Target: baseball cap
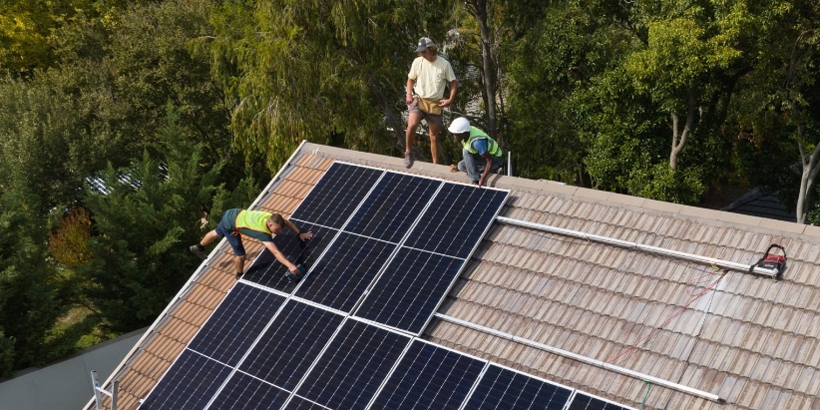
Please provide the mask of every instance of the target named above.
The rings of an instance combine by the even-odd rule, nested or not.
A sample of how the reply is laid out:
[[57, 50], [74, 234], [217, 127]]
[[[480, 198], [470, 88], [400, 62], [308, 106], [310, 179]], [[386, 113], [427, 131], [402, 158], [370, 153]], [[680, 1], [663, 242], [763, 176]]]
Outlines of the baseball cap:
[[436, 47], [435, 43], [429, 38], [425, 37], [422, 37], [418, 42], [418, 46], [415, 52], [421, 52], [425, 50], [430, 47]]

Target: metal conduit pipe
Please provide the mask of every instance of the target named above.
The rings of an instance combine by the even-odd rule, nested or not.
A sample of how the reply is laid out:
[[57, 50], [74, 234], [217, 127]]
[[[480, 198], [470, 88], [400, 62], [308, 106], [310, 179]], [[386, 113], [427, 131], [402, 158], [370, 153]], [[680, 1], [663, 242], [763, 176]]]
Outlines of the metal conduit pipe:
[[[501, 223], [533, 229], [607, 244], [675, 258], [700, 263], [717, 266], [718, 268], [746, 273], [750, 272], [750, 265], [746, 265], [738, 263], [682, 252], [617, 239], [613, 238], [576, 231], [499, 216], [495, 219]], [[758, 274], [776, 278], [778, 273], [777, 269], [770, 269], [754, 266], [751, 271]]]
[[584, 363], [611, 371], [672, 389], [709, 400], [722, 404], [727, 402], [715, 394], [711, 393], [635, 371], [561, 349], [517, 336], [446, 315], [439, 313], [434, 313], [436, 318], [509, 340], [575, 360]]

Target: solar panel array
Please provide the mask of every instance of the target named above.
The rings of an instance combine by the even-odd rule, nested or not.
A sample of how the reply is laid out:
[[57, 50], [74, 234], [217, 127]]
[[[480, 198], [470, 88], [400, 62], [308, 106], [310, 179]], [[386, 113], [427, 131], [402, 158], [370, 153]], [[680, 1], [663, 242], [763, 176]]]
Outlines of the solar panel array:
[[302, 231], [311, 230], [315, 237], [305, 244], [288, 231], [275, 236], [274, 243], [290, 260], [305, 264], [310, 271], [298, 285], [285, 279], [285, 269], [265, 250], [230, 292], [141, 405], [140, 409], [554, 409], [616, 410], [626, 408], [423, 340], [419, 337], [507, 199], [508, 191], [464, 185], [337, 162], [333, 164], [290, 218]]

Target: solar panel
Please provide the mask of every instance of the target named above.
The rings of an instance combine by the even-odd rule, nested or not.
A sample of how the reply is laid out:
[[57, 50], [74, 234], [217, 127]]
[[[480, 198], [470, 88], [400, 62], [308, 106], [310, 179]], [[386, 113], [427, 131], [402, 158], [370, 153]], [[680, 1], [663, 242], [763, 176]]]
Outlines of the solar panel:
[[[297, 238], [296, 234], [286, 228], [279, 234], [274, 237], [273, 242], [277, 247], [292, 263], [305, 265], [309, 270], [336, 235], [338, 231], [292, 219], [301, 231], [313, 231], [313, 238], [308, 241], [302, 241]], [[297, 285], [285, 276], [287, 270], [285, 266], [278, 262], [266, 248], [243, 275], [243, 279], [287, 293], [292, 292]]]
[[609, 402], [602, 399], [579, 392], [576, 393], [568, 410], [629, 410], [630, 408]]
[[149, 396], [140, 407], [141, 410], [170, 410], [187, 409], [194, 410], [203, 409], [213, 395], [230, 374], [231, 368], [205, 357], [198, 353], [185, 349], [163, 377]]
[[508, 192], [489, 189], [478, 189], [474, 187], [449, 183], [445, 183], [423, 215], [419, 216], [419, 222], [403, 245], [462, 258], [467, 258], [483, 236], [489, 225], [494, 219], [508, 196]]
[[[288, 229], [274, 237], [274, 242], [288, 259], [308, 266], [311, 274], [297, 286], [285, 278], [285, 268], [265, 249], [226, 297], [142, 405], [140, 409], [201, 409], [210, 404], [209, 409], [397, 409], [563, 409], [571, 399], [569, 410], [621, 410], [621, 406], [408, 336], [419, 336], [504, 203], [509, 192], [457, 184], [345, 164], [334, 163], [290, 218], [302, 231], [312, 230], [315, 238], [304, 244]], [[337, 313], [355, 310], [354, 316], [368, 322]]]
[[285, 298], [239, 282], [229, 293], [190, 343], [189, 348], [213, 359], [231, 366], [236, 364], [284, 302]]
[[496, 409], [519, 410], [541, 409], [546, 410], [563, 410], [572, 392], [571, 389], [548, 383], [517, 372], [494, 365], [490, 365], [482, 377], [477, 387], [465, 406], [464, 410], [492, 410]]
[[331, 408], [351, 410], [364, 409], [376, 393], [380, 385], [409, 342], [411, 338], [353, 320], [348, 320], [333, 340], [314, 368], [297, 391], [299, 395]]
[[371, 320], [416, 334], [420, 332], [438, 305], [463, 264], [464, 260], [412, 249], [401, 248], [357, 310], [355, 316]]
[[297, 396], [294, 396], [293, 398], [283, 410], [332, 410], [318, 404], [309, 401], [304, 399]]
[[271, 325], [250, 353], [248, 358], [238, 366], [240, 370], [287, 390], [293, 389], [341, 323], [343, 317], [307, 304], [291, 301], [287, 302], [279, 315], [272, 321]]
[[383, 171], [340, 163], [334, 163], [317, 183], [309, 194], [302, 202], [292, 216], [294, 218], [334, 228], [341, 228], [365, 196], [383, 173]]
[[385, 242], [343, 232], [328, 250], [327, 254], [324, 258], [311, 268], [311, 273], [302, 283], [295, 295], [333, 308], [347, 312], [352, 309], [397, 246]]
[[388, 241], [397, 242], [404, 236], [442, 183], [441, 181], [388, 172], [379, 182], [368, 197], [363, 201], [362, 205], [345, 228], [345, 230]]
[[269, 410], [280, 409], [288, 399], [290, 392], [271, 385], [241, 372], [236, 372], [230, 379], [227, 384], [217, 396], [209, 408], [211, 410]]
[[458, 409], [485, 366], [485, 362], [415, 339], [375, 400], [372, 408], [381, 409]]

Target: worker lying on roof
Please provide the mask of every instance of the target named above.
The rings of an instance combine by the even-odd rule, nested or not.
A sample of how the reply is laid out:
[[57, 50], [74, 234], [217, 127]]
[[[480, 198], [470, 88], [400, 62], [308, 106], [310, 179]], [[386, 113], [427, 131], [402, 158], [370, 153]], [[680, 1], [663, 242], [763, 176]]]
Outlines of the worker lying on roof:
[[233, 249], [235, 257], [236, 276], [238, 280], [244, 271], [244, 264], [245, 250], [242, 243], [242, 234], [259, 240], [272, 253], [274, 257], [288, 269], [290, 275], [297, 276], [302, 273], [296, 265], [290, 262], [272, 241], [272, 235], [279, 234], [285, 226], [295, 233], [302, 242], [313, 238], [312, 232], [302, 232], [290, 221], [278, 214], [234, 208], [226, 211], [216, 229], [207, 233], [199, 243], [189, 247], [190, 251], [204, 260], [208, 255], [204, 252], [206, 246], [217, 239], [225, 237]]
[[[458, 163], [457, 170], [466, 172], [471, 181], [480, 187], [484, 185], [487, 177], [491, 171], [499, 169], [503, 166], [503, 153], [497, 142], [480, 129], [470, 125], [470, 121], [463, 117], [459, 117], [454, 120], [448, 129], [453, 135], [455, 139], [463, 145], [463, 160]], [[456, 172], [456, 166], [452, 165], [451, 170]]]

